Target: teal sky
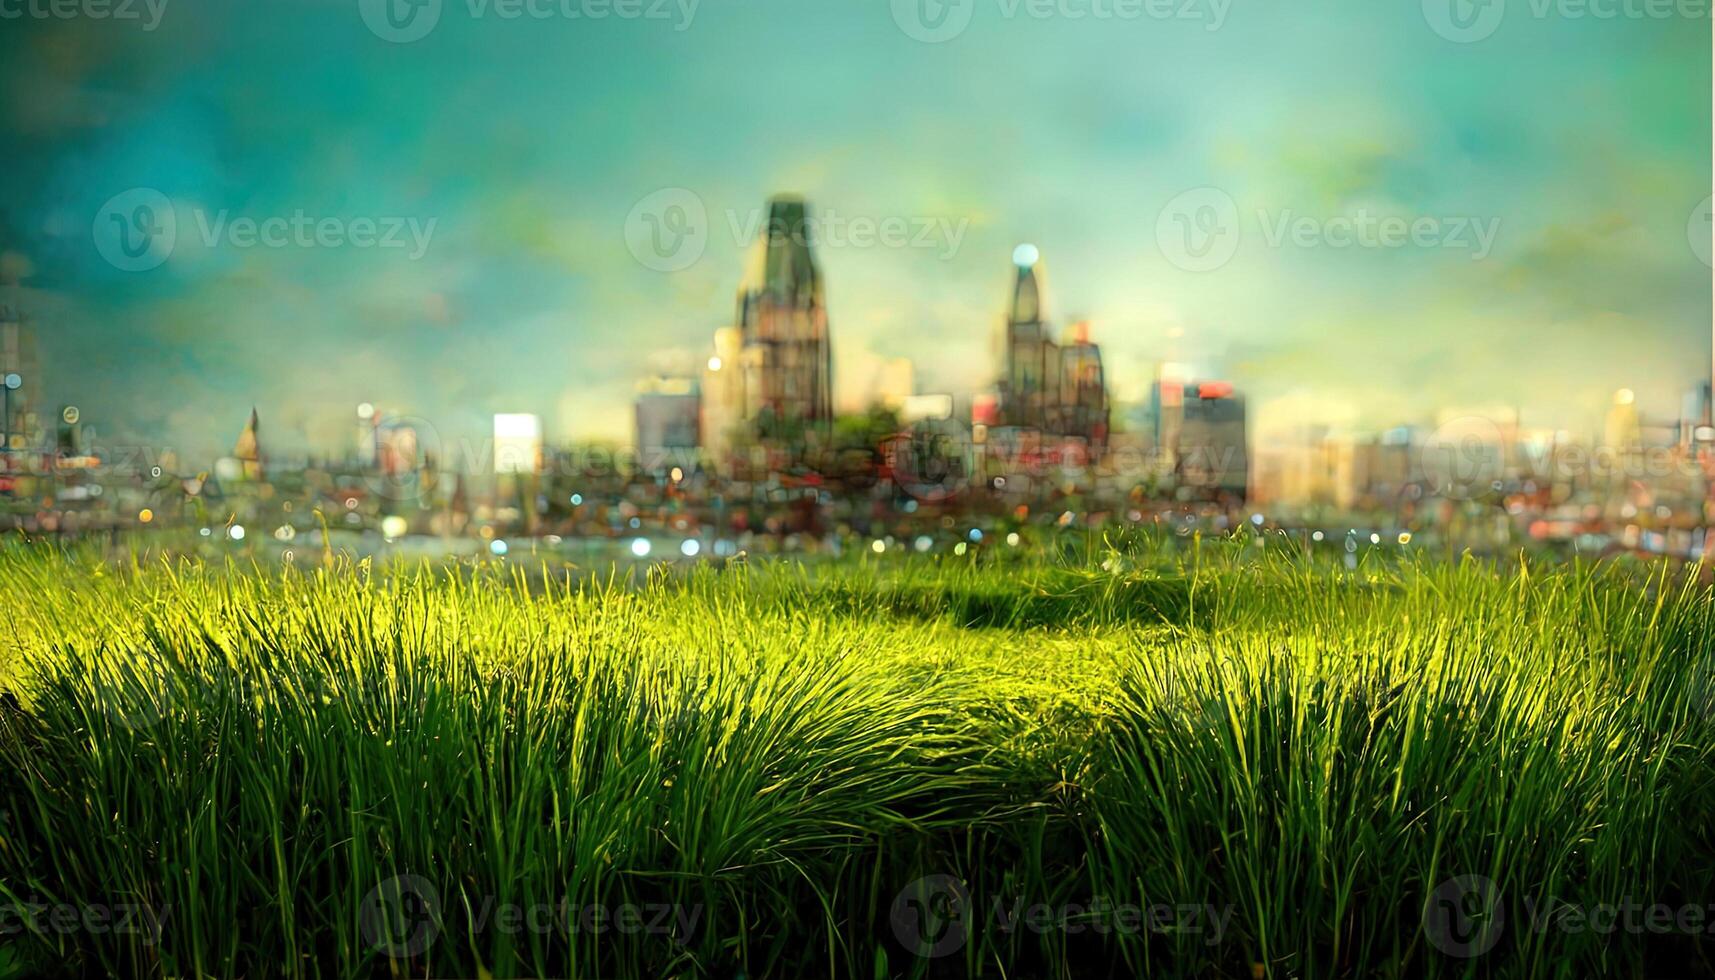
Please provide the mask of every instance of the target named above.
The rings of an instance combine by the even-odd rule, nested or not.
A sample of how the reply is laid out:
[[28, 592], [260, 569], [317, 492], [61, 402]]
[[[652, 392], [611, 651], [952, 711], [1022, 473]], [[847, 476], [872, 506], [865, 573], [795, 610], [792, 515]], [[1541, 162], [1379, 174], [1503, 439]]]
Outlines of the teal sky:
[[[481, 433], [492, 411], [539, 412], [551, 439], [626, 438], [637, 377], [706, 358], [711, 332], [729, 322], [744, 249], [732, 233], [775, 191], [802, 192], [823, 213], [960, 231], [928, 248], [832, 243], [821, 246], [841, 403], [861, 402], [882, 359], [912, 357], [921, 390], [967, 393], [990, 383], [1013, 246], [1040, 246], [1051, 318], [1089, 319], [1120, 397], [1140, 394], [1157, 359], [1186, 361], [1249, 389], [1259, 436], [1311, 420], [1365, 428], [1434, 421], [1437, 411], [1519, 405], [1528, 424], [1590, 428], [1616, 387], [1634, 388], [1646, 413], [1669, 414], [1710, 365], [1710, 269], [1690, 238], [1710, 195], [1710, 24], [1707, 16], [1579, 18], [1580, 5], [1510, 0], [1487, 38], [1462, 44], [1433, 30], [1437, 2], [1176, 0], [1193, 18], [1072, 16], [1090, 0], [1057, 0], [1042, 17], [1010, 0], [961, 0], [969, 25], [942, 44], [913, 39], [886, 0], [707, 0], [651, 17], [500, 16], [504, 0], [446, 0], [431, 32], [405, 44], [378, 38], [355, 0], [166, 0], [159, 21], [0, 19], [0, 205], [5, 262], [38, 326], [53, 402], [76, 402], [103, 435], [208, 452], [230, 445], [254, 402], [275, 446], [344, 448], [358, 401], [430, 419], [449, 437]], [[225, 216], [434, 221], [424, 249], [333, 245], [246, 247], [201, 231]], [[98, 242], [104, 203], [138, 187], [169, 199], [178, 230], [170, 256], [146, 272], [115, 269]], [[706, 210], [706, 247], [686, 269], [658, 272], [634, 256], [633, 206], [666, 187], [688, 190]], [[1236, 252], [1216, 269], [1189, 271], [1161, 212], [1184, 192], [1207, 186], [1229, 197], [1239, 220]], [[1431, 220], [1432, 238], [1393, 247], [1273, 238], [1280, 223], [1362, 215]]]

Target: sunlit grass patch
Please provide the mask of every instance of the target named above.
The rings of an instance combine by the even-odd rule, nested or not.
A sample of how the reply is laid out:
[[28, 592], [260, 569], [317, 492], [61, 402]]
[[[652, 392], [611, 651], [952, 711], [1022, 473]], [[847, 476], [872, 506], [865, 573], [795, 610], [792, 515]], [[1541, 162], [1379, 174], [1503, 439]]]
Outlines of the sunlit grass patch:
[[[21, 927], [0, 938], [0, 969], [163, 975], [946, 976], [1633, 974], [1694, 961], [1708, 946], [1699, 928], [1571, 929], [1569, 920], [1623, 902], [1681, 909], [1712, 901], [1711, 598], [1693, 570], [1622, 566], [1544, 568], [1407, 561], [1350, 568], [1218, 543], [1177, 554], [1133, 548], [1088, 561], [855, 561], [808, 568], [757, 564], [654, 577], [639, 588], [550, 567], [335, 564], [302, 571], [153, 560], [114, 565], [82, 553], [0, 552], [0, 599], [10, 616], [0, 661], [0, 899]], [[144, 930], [91, 926], [97, 909], [129, 911]]]

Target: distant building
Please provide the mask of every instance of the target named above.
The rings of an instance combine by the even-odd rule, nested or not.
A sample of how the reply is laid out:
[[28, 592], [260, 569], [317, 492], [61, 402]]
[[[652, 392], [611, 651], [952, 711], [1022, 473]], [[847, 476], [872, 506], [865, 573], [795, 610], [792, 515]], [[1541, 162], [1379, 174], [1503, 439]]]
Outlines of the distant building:
[[1628, 450], [1642, 448], [1641, 422], [1636, 404], [1635, 393], [1630, 389], [1620, 389], [1615, 393], [1604, 423], [1604, 446], [1616, 449]]
[[1156, 379], [1152, 382], [1144, 427], [1154, 446], [1170, 463], [1183, 422], [1183, 410], [1187, 387], [1192, 384], [1190, 369], [1185, 365], [1172, 362], [1163, 362], [1157, 366]]
[[242, 478], [249, 481], [260, 481], [263, 477], [263, 467], [259, 436], [259, 420], [257, 410], [253, 407], [246, 424], [235, 445], [233, 455], [239, 464], [239, 473]]
[[660, 378], [641, 385], [635, 405], [635, 444], [640, 466], [646, 473], [657, 474], [669, 471], [676, 466], [687, 470], [694, 464], [701, 441], [701, 399], [696, 383], [689, 379]]
[[742, 336], [745, 400], [743, 417], [761, 440], [800, 442], [807, 432], [824, 430], [833, 418], [831, 349], [822, 282], [811, 249], [812, 227], [806, 202], [794, 196], [777, 196], [769, 202], [768, 221], [752, 249], [738, 296], [737, 323]]
[[391, 418], [385, 419], [378, 415], [372, 431], [374, 468], [389, 481], [389, 485], [401, 486], [417, 472], [425, 457], [421, 437], [415, 426], [403, 419]]
[[1227, 382], [1202, 382], [1186, 386], [1183, 392], [1182, 418], [1173, 452], [1180, 490], [1184, 496], [1241, 504], [1247, 497], [1249, 485], [1248, 435], [1245, 399]]
[[1252, 478], [1249, 499], [1259, 506], [1304, 506], [1331, 505], [1336, 495], [1327, 428], [1323, 426], [1310, 426], [1298, 432], [1295, 437], [1279, 435], [1258, 446], [1252, 460]]
[[378, 448], [377, 431], [381, 418], [373, 403], [365, 402], [358, 405], [356, 411], [357, 420], [354, 462], [363, 467], [375, 466], [378, 461]]
[[752, 447], [765, 444], [776, 450], [795, 450], [827, 434], [833, 418], [831, 347], [821, 279], [812, 250], [813, 228], [807, 204], [797, 196], [781, 195], [769, 200], [767, 221], [749, 252], [737, 299], [736, 325], [716, 331], [713, 351], [701, 376], [696, 434], [687, 442], [683, 396], [652, 390], [639, 393], [637, 447], [641, 455], [652, 450], [705, 448], [716, 470], [730, 473]]
[[39, 442], [39, 423], [36, 406], [40, 404], [43, 390], [43, 377], [34, 333], [21, 313], [13, 307], [0, 304], [0, 449], [16, 451], [36, 447]]
[[1059, 351], [1044, 320], [1041, 290], [1037, 269], [1039, 253], [1035, 246], [1023, 243], [1013, 253], [1015, 277], [1004, 325], [1004, 362], [1000, 388], [1001, 413], [1006, 426], [1049, 431], [1053, 407], [1058, 403], [1060, 374]]
[[737, 444], [745, 436], [746, 408], [744, 346], [742, 329], [735, 327], [727, 327], [716, 331], [713, 352], [702, 375], [700, 437], [714, 466], [724, 472], [728, 470]]
[[1061, 379], [1059, 383], [1061, 412], [1057, 428], [1061, 434], [1081, 440], [1096, 458], [1102, 455], [1108, 443], [1110, 415], [1103, 365], [1099, 346], [1089, 341], [1088, 323], [1077, 323], [1068, 333], [1068, 341], [1060, 350]]
[[1684, 394], [1679, 425], [1679, 441], [1682, 448], [1690, 452], [1715, 441], [1715, 417], [1711, 417], [1715, 406], [1710, 381], [1703, 381]]
[[1005, 427], [1033, 430], [1045, 441], [1076, 440], [1097, 458], [1105, 451], [1109, 437], [1110, 409], [1100, 348], [1090, 340], [1088, 323], [1078, 323], [1067, 332], [1064, 345], [1055, 340], [1045, 316], [1038, 266], [1040, 257], [1035, 245], [1023, 244], [1013, 251], [1014, 281], [1004, 325], [1002, 376], [998, 384], [998, 418]]

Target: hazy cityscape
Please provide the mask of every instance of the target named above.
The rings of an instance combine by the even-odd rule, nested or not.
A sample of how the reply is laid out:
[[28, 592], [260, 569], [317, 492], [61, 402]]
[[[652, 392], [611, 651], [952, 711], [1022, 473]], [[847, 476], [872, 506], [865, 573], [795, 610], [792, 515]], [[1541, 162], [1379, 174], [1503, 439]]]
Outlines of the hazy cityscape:
[[626, 980], [1329, 980], [1715, 979], [1715, 213], [1709, 0], [0, 0], [0, 978], [622, 978]]
[[[1456, 547], [1491, 552], [1520, 547], [1704, 557], [1715, 506], [1715, 441], [1708, 381], [1685, 393], [1676, 418], [1644, 416], [1631, 389], [1615, 391], [1600, 432], [1574, 431], [1505, 407], [1481, 414], [1450, 409], [1373, 433], [1307, 425], [1293, 440], [1256, 440], [1244, 389], [1166, 358], [1157, 363], [1140, 402], [1114, 401], [1096, 323], [1057, 321], [1040, 250], [1025, 242], [1012, 251], [1009, 294], [996, 297], [993, 384], [970, 392], [921, 391], [911, 356], [886, 360], [865, 412], [836, 413], [831, 338], [839, 317], [828, 306], [815, 244], [825, 230], [804, 198], [784, 194], [771, 199], [747, 255], [731, 325], [715, 331], [700, 370], [638, 379], [631, 441], [585, 444], [556, 441], [532, 406], [494, 416], [490, 440], [446, 439], [410, 405], [355, 404], [349, 442], [295, 455], [270, 453], [268, 420], [258, 407], [236, 416], [231, 454], [212, 459], [184, 458], [170, 446], [116, 445], [102, 438], [103, 421], [47, 398], [57, 366], [39, 357], [31, 312], [19, 305], [0, 307], [0, 375], [5, 387], [0, 512], [8, 527], [36, 535], [192, 528], [215, 542], [265, 544], [286, 552], [337, 540], [352, 547], [502, 555], [520, 543], [578, 554], [658, 559], [731, 557], [741, 552], [837, 553], [846, 548], [938, 550], [1003, 547], [1025, 529], [1098, 531], [1110, 525], [1165, 525], [1178, 533], [1289, 530], [1302, 545]], [[643, 246], [668, 261], [673, 252], [657, 237]], [[685, 220], [666, 203], [657, 225]]]

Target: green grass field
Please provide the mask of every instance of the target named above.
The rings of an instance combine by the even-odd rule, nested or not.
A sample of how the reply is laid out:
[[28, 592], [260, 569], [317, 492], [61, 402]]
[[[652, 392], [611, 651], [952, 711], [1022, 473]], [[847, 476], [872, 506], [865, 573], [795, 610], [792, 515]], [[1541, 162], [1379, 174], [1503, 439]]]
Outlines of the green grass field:
[[0, 550], [0, 842], [0, 973], [169, 976], [1036, 977], [1708, 976], [1715, 908], [1715, 608], [1699, 570], [1633, 565], [1505, 565], [1366, 555], [1355, 570], [1276, 547], [1138, 539], [1075, 559], [994, 555], [702, 568], [628, 584], [523, 561], [447, 567], [333, 564], [294, 571], [146, 557], [118, 563], [34, 546]]

